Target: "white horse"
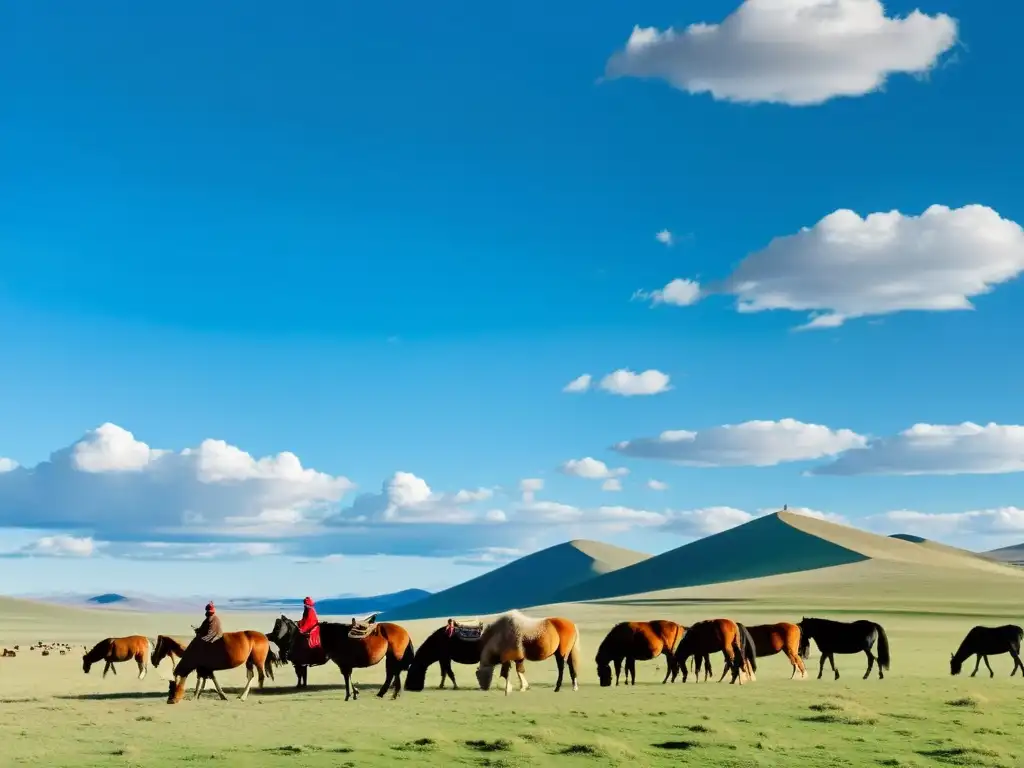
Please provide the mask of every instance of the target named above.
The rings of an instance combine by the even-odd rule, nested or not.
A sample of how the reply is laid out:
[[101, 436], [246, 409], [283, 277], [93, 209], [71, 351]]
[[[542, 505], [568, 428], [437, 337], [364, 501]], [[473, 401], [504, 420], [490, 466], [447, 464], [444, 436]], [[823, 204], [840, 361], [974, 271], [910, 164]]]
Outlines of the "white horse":
[[511, 664], [515, 664], [520, 683], [520, 692], [526, 691], [530, 687], [525, 675], [524, 661], [542, 661], [554, 655], [557, 664], [558, 676], [554, 691], [559, 691], [562, 684], [565, 664], [568, 663], [573, 690], [578, 690], [578, 671], [580, 667], [580, 645], [578, 628], [571, 620], [559, 617], [535, 619], [513, 610], [499, 616], [485, 628], [480, 638], [480, 663], [476, 673], [481, 689], [488, 690], [492, 682], [494, 667], [501, 664], [500, 676], [505, 679], [505, 695], [509, 693], [511, 685], [509, 675]]

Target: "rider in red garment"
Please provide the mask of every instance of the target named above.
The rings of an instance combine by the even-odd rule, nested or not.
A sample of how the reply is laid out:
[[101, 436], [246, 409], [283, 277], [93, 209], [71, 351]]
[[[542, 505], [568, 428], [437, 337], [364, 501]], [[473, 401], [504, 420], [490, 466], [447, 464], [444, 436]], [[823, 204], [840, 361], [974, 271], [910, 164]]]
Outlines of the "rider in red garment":
[[317, 616], [312, 598], [307, 596], [304, 600], [304, 610], [303, 615], [297, 626], [299, 632], [308, 636], [308, 647], [311, 649], [320, 647], [320, 634], [319, 621]]

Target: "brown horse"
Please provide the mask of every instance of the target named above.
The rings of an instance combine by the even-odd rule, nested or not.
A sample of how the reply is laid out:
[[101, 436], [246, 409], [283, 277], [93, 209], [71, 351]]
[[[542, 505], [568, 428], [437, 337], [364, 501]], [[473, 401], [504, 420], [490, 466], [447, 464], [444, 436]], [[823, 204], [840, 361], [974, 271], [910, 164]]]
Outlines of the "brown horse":
[[[187, 646], [176, 638], [159, 634], [156, 640], [150, 662], [152, 668], [156, 669], [164, 658], [169, 658], [174, 666], [184, 655]], [[204, 690], [207, 680], [215, 678], [213, 672], [204, 668], [196, 669], [197, 676], [194, 699], [198, 699]]]
[[270, 648], [269, 641], [263, 633], [251, 630], [224, 633], [222, 637], [212, 642], [206, 642], [197, 638], [192, 641], [173, 670], [174, 680], [169, 682], [168, 703], [173, 704], [182, 701], [187, 676], [198, 669], [208, 670], [215, 687], [222, 700], [227, 698], [212, 673], [216, 671], [236, 668], [245, 663], [247, 675], [247, 682], [239, 698], [243, 701], [247, 699], [254, 677], [254, 668], [258, 678], [259, 688], [263, 688], [266, 673], [273, 680], [272, 662], [275, 658]]
[[[730, 619], [713, 619], [699, 622], [691, 626], [685, 633], [676, 650], [676, 660], [682, 672], [684, 684], [687, 678], [687, 660], [694, 655], [699, 661], [716, 652], [722, 652], [733, 672], [731, 683], [742, 682], [740, 675], [744, 666], [744, 639], [738, 625]], [[751, 658], [752, 669], [756, 672], [756, 662]], [[699, 672], [699, 662], [696, 670]]]
[[385, 659], [386, 679], [376, 694], [382, 699], [389, 688], [393, 688], [393, 698], [397, 698], [401, 691], [401, 673], [409, 668], [414, 657], [415, 649], [408, 632], [398, 624], [387, 622], [375, 622], [359, 623], [353, 620], [352, 624], [320, 622], [320, 638], [323, 649], [329, 659], [337, 665], [345, 681], [347, 701], [358, 697], [358, 690], [351, 680], [353, 670], [357, 668], [370, 668]]
[[[797, 625], [786, 622], [781, 622], [775, 624], [750, 626], [746, 627], [752, 640], [756, 658], [765, 657], [774, 655], [783, 651], [792, 666], [791, 681], [794, 677], [799, 670], [802, 679], [806, 677], [806, 669], [799, 652], [801, 633]], [[752, 673], [749, 668], [749, 660], [745, 659], [744, 671], [753, 679]], [[721, 683], [729, 671], [729, 667], [727, 663], [719, 680]]]
[[[96, 644], [92, 649], [83, 655], [83, 671], [88, 674], [92, 665], [100, 661], [106, 662], [101, 676], [105, 677], [108, 671], [112, 671], [117, 674], [113, 664], [133, 660], [137, 662], [139, 670], [138, 679], [142, 680], [146, 675], [150, 644], [149, 640], [145, 636], [133, 635], [124, 637], [108, 637]], [[48, 651], [44, 651], [43, 655], [48, 655]]]
[[618, 685], [623, 661], [625, 661], [626, 683], [635, 685], [635, 662], [651, 660], [661, 655], [666, 656], [667, 666], [663, 684], [668, 682], [670, 675], [673, 683], [679, 672], [675, 657], [675, 650], [686, 629], [675, 622], [664, 620], [654, 620], [647, 622], [623, 622], [614, 626], [599, 646], [596, 658], [598, 676], [602, 687], [611, 686], [611, 663], [615, 669], [615, 685]]
[[492, 682], [494, 667], [501, 664], [500, 676], [505, 679], [505, 695], [510, 691], [510, 665], [515, 664], [521, 692], [528, 690], [529, 684], [525, 676], [524, 661], [542, 661], [554, 655], [558, 670], [558, 676], [554, 690], [558, 692], [562, 685], [565, 664], [568, 663], [573, 690], [578, 690], [578, 672], [580, 668], [580, 645], [578, 628], [571, 620], [558, 617], [535, 619], [513, 610], [499, 616], [485, 629], [480, 639], [480, 663], [476, 673], [481, 689], [488, 690]]

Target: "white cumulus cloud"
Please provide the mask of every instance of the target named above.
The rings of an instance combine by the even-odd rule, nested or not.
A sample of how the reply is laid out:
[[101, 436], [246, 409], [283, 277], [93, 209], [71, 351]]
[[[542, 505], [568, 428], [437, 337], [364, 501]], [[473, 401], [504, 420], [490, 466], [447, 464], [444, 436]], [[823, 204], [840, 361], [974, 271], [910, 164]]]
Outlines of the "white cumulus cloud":
[[663, 229], [656, 233], [655, 238], [657, 241], [667, 246], [673, 245], [674, 241], [674, 236], [672, 232], [666, 229]]
[[750, 421], [733, 425], [724, 425], [698, 431], [675, 430], [662, 432], [659, 436], [623, 441], [612, 447], [619, 453], [636, 458], [657, 459], [693, 466], [772, 466], [780, 463], [811, 460], [834, 455], [866, 444], [866, 438], [847, 429], [834, 430], [826, 426], [801, 422], [790, 418], [777, 421]]
[[974, 510], [955, 513], [928, 513], [911, 510], [895, 510], [868, 518], [873, 527], [881, 528], [893, 533], [909, 533], [929, 538], [950, 538], [967, 535], [993, 536], [1024, 535], [1024, 509], [1011, 506], [998, 508]]
[[697, 302], [701, 297], [701, 287], [699, 283], [693, 280], [681, 278], [677, 278], [672, 280], [662, 288], [651, 291], [638, 290], [633, 293], [633, 300], [649, 300], [652, 305], [665, 304], [676, 306], [688, 306]]
[[460, 491], [454, 494], [449, 494], [433, 491], [424, 479], [408, 472], [398, 471], [384, 483], [379, 493], [365, 493], [358, 496], [352, 504], [327, 520], [327, 524], [342, 525], [366, 525], [390, 523], [443, 524], [465, 524], [475, 522], [502, 522], [497, 516], [472, 509], [467, 505], [488, 498], [490, 494], [480, 494], [487, 489], [475, 491]]
[[519, 481], [519, 487], [523, 501], [529, 502], [533, 500], [536, 493], [544, 488], [544, 480], [540, 478], [526, 478]]
[[90, 537], [77, 537], [64, 535], [44, 536], [20, 549], [19, 554], [27, 556], [52, 557], [91, 557], [98, 549], [97, 543]]
[[647, 481], [647, 487], [651, 490], [660, 491], [664, 491], [668, 489], [668, 484], [664, 482], [655, 479], [651, 479]]
[[671, 389], [669, 376], [658, 370], [650, 369], [639, 373], [626, 369], [619, 369], [603, 377], [599, 385], [601, 389], [612, 394], [623, 396], [653, 395], [665, 392]]
[[527, 553], [523, 550], [517, 548], [501, 547], [486, 547], [476, 549], [453, 560], [454, 564], [478, 567], [496, 567], [513, 561], [522, 557]]
[[622, 490], [622, 484], [620, 478], [608, 478], [602, 482], [601, 489], [608, 492], [617, 492]]
[[747, 0], [720, 23], [695, 23], [682, 30], [634, 27], [625, 47], [611, 56], [606, 66], [606, 77], [661, 78], [676, 88], [691, 93], [710, 93], [714, 99], [744, 103], [769, 102], [799, 106], [820, 104], [838, 96], [858, 97], [881, 89], [890, 75], [901, 73], [920, 74], [928, 72], [957, 41], [957, 22], [946, 14], [930, 16], [916, 10], [902, 18], [887, 17], [881, 0]]
[[904, 311], [959, 311], [975, 308], [971, 300], [1024, 273], [1024, 229], [983, 205], [969, 205], [956, 209], [934, 204], [917, 217], [895, 211], [871, 214], [864, 218], [849, 210], [836, 210], [808, 229], [772, 240], [765, 248], [747, 256], [721, 284], [708, 291], [735, 295], [739, 312], [755, 312], [779, 309], [811, 313], [805, 328], [833, 328], [852, 318], [884, 315]]
[[0, 473], [4, 473], [12, 471], [20, 465], [12, 459], [0, 457]]
[[339, 501], [353, 485], [348, 479], [303, 467], [296, 454], [286, 452], [258, 459], [221, 440], [206, 439], [197, 447], [178, 452], [152, 448], [121, 427], [106, 423], [34, 467], [17, 467], [0, 475], [0, 525], [40, 528], [89, 529], [101, 539], [110, 534], [122, 536], [156, 532], [172, 533], [181, 530], [218, 529], [233, 525], [250, 528], [322, 517], [327, 507]]
[[587, 391], [591, 385], [592, 378], [590, 374], [583, 374], [574, 379], [565, 386], [562, 391], [568, 393], [578, 393]]
[[989, 423], [984, 425], [967, 422], [957, 425], [916, 424], [894, 436], [872, 440], [862, 447], [842, 454], [833, 462], [814, 468], [811, 472], [818, 475], [919, 475], [998, 474], [1024, 471], [1024, 426]]
[[625, 468], [610, 468], [602, 461], [588, 456], [581, 459], [571, 459], [565, 462], [558, 469], [564, 474], [587, 479], [601, 479], [622, 477], [630, 472]]

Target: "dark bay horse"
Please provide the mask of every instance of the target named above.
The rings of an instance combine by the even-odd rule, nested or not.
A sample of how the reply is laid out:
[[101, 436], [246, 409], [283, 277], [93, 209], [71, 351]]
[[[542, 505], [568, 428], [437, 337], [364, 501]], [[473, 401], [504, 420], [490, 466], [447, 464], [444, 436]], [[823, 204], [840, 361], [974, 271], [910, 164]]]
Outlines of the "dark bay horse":
[[1020, 626], [1012, 625], [1005, 625], [997, 627], [974, 626], [967, 634], [956, 652], [951, 655], [951, 675], [958, 675], [961, 671], [963, 662], [973, 655], [977, 655], [976, 665], [971, 677], [977, 674], [982, 659], [990, 673], [990, 677], [995, 677], [988, 660], [988, 656], [1009, 653], [1014, 661], [1011, 677], [1015, 675], [1019, 667], [1024, 677], [1024, 663], [1021, 662], [1020, 653], [1024, 632]]
[[457, 629], [450, 633], [448, 626], [443, 626], [431, 634], [417, 650], [406, 675], [405, 690], [420, 691], [424, 689], [427, 670], [433, 663], [438, 663], [441, 670], [441, 679], [440, 688], [444, 688], [446, 679], [451, 678], [453, 688], [458, 689], [451, 662], [462, 664], [477, 664], [480, 660], [480, 634], [474, 639], [460, 634]]
[[209, 670], [210, 677], [222, 701], [227, 699], [212, 672], [236, 668], [244, 664], [247, 672], [247, 682], [239, 698], [243, 701], [247, 699], [255, 675], [258, 675], [259, 688], [263, 688], [266, 674], [273, 680], [273, 663], [276, 658], [264, 633], [251, 630], [224, 633], [222, 637], [212, 642], [207, 642], [197, 639], [193, 640], [185, 650], [184, 654], [173, 670], [174, 680], [169, 682], [168, 703], [173, 704], [180, 702], [184, 695], [184, 688], [188, 675], [199, 669]]
[[297, 623], [282, 614], [275, 622], [274, 627], [267, 637], [278, 646], [281, 663], [292, 663], [296, 676], [296, 687], [306, 687], [308, 683], [308, 666], [320, 666], [327, 663], [328, 657], [321, 641], [321, 645], [312, 649], [308, 645], [308, 639], [299, 632]]
[[753, 648], [747, 649], [747, 636], [736, 622], [729, 619], [714, 619], [698, 622], [690, 627], [684, 634], [676, 650], [676, 661], [682, 673], [684, 684], [687, 678], [687, 660], [693, 655], [698, 661], [696, 670], [699, 674], [702, 659], [707, 669], [710, 669], [709, 654], [722, 652], [729, 667], [733, 672], [731, 684], [738, 682], [742, 685], [741, 673], [749, 660], [751, 671], [756, 672], [756, 654]]
[[337, 665], [345, 681], [347, 701], [358, 697], [358, 690], [351, 682], [353, 669], [372, 667], [385, 659], [386, 679], [376, 695], [381, 698], [393, 687], [393, 698], [397, 698], [401, 691], [401, 673], [409, 669], [415, 654], [415, 648], [407, 631], [398, 624], [387, 622], [357, 624], [354, 620], [352, 624], [320, 622], [321, 645], [328, 658]]
[[89, 651], [83, 655], [83, 671], [88, 675], [92, 664], [104, 661], [105, 665], [103, 670], [102, 677], [106, 677], [107, 672], [111, 671], [116, 674], [114, 663], [135, 660], [139, 670], [138, 679], [142, 680], [146, 676], [150, 647], [150, 642], [145, 636], [133, 635], [124, 637], [108, 637], [98, 643]]
[[[774, 624], [749, 626], [738, 625], [747, 632], [756, 658], [771, 656], [783, 651], [793, 667], [791, 680], [799, 670], [802, 678], [806, 677], [806, 670], [800, 654], [800, 627], [787, 621]], [[730, 668], [726, 664], [719, 682], [724, 679]], [[747, 670], [749, 677], [751, 671]]]
[[674, 682], [679, 672], [675, 656], [675, 650], [686, 629], [675, 622], [664, 620], [655, 620], [647, 622], [621, 622], [612, 628], [601, 643], [595, 658], [599, 680], [602, 687], [611, 686], [611, 664], [615, 670], [615, 685], [619, 684], [622, 664], [625, 660], [626, 684], [635, 684], [635, 664], [637, 660], [648, 661], [664, 654], [667, 664], [663, 684], [668, 682], [669, 678]]
[[513, 609], [497, 617], [484, 631], [481, 637], [480, 661], [476, 674], [481, 689], [489, 691], [495, 666], [501, 666], [500, 676], [505, 679], [505, 695], [510, 691], [510, 670], [514, 663], [520, 682], [520, 691], [525, 692], [530, 687], [525, 675], [524, 661], [541, 661], [553, 656], [556, 660], [558, 675], [554, 691], [560, 691], [564, 675], [564, 667], [568, 664], [573, 690], [578, 690], [578, 672], [580, 668], [580, 646], [578, 629], [571, 620], [560, 617], [531, 618]]
[[[810, 640], [814, 640], [821, 654], [819, 673], [816, 679], [821, 679], [826, 659], [830, 663], [837, 681], [840, 676], [834, 661], [834, 653], [845, 654], [865, 653], [868, 659], [868, 666], [862, 679], [867, 679], [877, 661], [879, 679], [884, 679], [884, 670], [890, 667], [890, 654], [889, 643], [884, 628], [878, 623], [866, 620], [859, 620], [852, 622], [843, 622], [826, 619], [804, 617], [798, 625], [801, 633], [800, 656], [807, 659]], [[877, 642], [877, 656], [872, 652]]]

